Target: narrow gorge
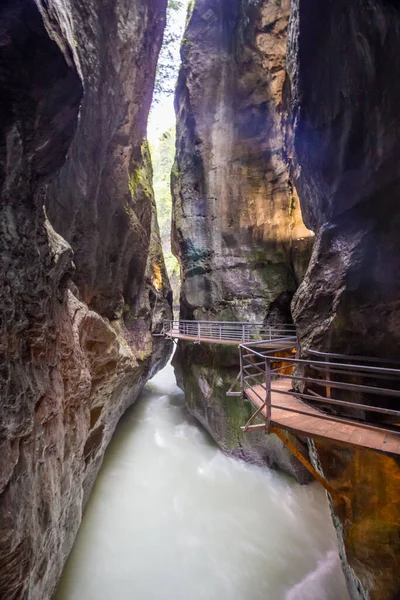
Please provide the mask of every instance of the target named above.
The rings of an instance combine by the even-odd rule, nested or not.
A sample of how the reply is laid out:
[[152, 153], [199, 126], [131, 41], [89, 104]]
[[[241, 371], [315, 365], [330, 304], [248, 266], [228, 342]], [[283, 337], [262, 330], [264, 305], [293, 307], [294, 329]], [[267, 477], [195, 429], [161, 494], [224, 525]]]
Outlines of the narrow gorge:
[[[50, 600], [55, 594], [107, 449], [122, 416], [118, 431], [137, 435], [143, 450], [122, 460], [120, 474], [135, 473], [128, 527], [137, 553], [137, 590], [123, 589], [124, 574], [108, 588], [113, 597], [164, 600], [184, 598], [193, 584], [205, 600], [324, 600], [347, 600], [344, 583], [335, 574], [337, 550], [332, 548], [334, 526], [350, 600], [395, 600], [400, 597], [400, 465], [398, 455], [284, 430], [294, 447], [337, 494], [328, 495], [329, 510], [317, 512], [312, 483], [312, 475], [276, 435], [242, 430], [254, 410], [241, 396], [226, 396], [240, 369], [238, 346], [178, 340], [173, 362], [181, 396], [165, 370], [157, 376], [157, 394], [150, 405], [146, 383], [167, 365], [175, 345], [161, 334], [164, 322], [173, 319], [173, 296], [166, 268], [174, 260], [165, 241], [168, 217], [163, 214], [160, 236], [152, 169], [162, 161], [148, 142], [148, 120], [155, 91], [162, 76], [158, 53], [170, 42], [166, 30], [167, 10], [186, 10], [184, 0], [5, 0], [0, 7], [0, 399], [0, 600]], [[176, 153], [171, 175], [172, 211], [171, 245], [180, 267], [181, 285], [179, 306], [180, 320], [259, 323], [277, 330], [291, 324], [297, 331], [297, 356], [305, 361], [311, 351], [381, 359], [382, 366], [399, 360], [400, 264], [398, 189], [400, 178], [400, 87], [396, 80], [400, 41], [400, 6], [392, 0], [189, 0], [181, 51], [181, 62], [175, 95]], [[288, 565], [301, 564], [302, 544], [316, 544], [295, 574], [285, 575], [285, 549], [281, 563], [272, 563], [259, 535], [248, 539], [231, 519], [245, 519], [247, 492], [252, 526], [267, 517], [255, 495], [260, 494], [272, 512], [281, 507], [296, 535], [281, 517], [272, 528], [286, 535]], [[194, 488], [184, 502], [196, 509], [188, 523], [198, 537], [182, 528], [180, 496], [172, 498], [170, 516], [164, 507], [153, 530], [138, 526], [164, 484], [175, 463]], [[265, 579], [257, 586], [257, 571], [230, 580], [231, 564], [240, 564], [240, 554], [265, 560]], [[211, 511], [222, 502], [221, 517], [232, 562], [223, 562], [222, 577], [213, 579], [225, 549], [215, 543], [218, 521]], [[187, 545], [187, 557], [159, 553], [164, 530]], [[223, 457], [185, 414], [184, 399], [188, 410], [227, 455]], [[168, 153], [172, 126], [166, 121], [157, 153]], [[178, 576], [186, 561], [191, 561], [197, 580], [183, 583]], [[377, 398], [382, 408], [399, 410], [396, 394]], [[371, 397], [353, 390], [348, 400], [372, 406]], [[380, 424], [371, 410], [354, 410], [351, 415]], [[315, 530], [309, 535], [304, 524], [314, 521], [321, 530], [327, 524], [326, 541]], [[144, 592], [148, 568], [155, 582], [152, 593]], [[301, 363], [293, 382], [296, 393], [301, 390]], [[140, 556], [147, 530], [153, 545]], [[150, 569], [163, 564], [161, 580]], [[305, 574], [320, 573], [319, 585]], [[194, 438], [196, 449], [186, 443], [188, 435]], [[169, 593], [162, 577], [171, 576]], [[135, 413], [127, 411], [142, 396]], [[174, 261], [174, 290], [179, 285]], [[271, 475], [270, 468], [291, 476]], [[243, 498], [232, 480], [243, 486]], [[138, 417], [143, 429], [131, 424]], [[366, 382], [353, 378], [353, 387]]]

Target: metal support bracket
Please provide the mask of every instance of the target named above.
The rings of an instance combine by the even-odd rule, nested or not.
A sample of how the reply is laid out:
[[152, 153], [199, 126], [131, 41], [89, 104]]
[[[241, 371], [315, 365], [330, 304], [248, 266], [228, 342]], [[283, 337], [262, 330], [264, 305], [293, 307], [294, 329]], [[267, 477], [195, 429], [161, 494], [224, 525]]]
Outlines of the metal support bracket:
[[334, 489], [328, 483], [318, 472], [312, 465], [302, 454], [296, 447], [287, 437], [282, 431], [281, 429], [273, 425], [272, 425], [270, 429], [286, 446], [289, 450], [301, 463], [324, 488], [328, 491], [331, 496], [337, 500], [342, 501], [343, 496]]

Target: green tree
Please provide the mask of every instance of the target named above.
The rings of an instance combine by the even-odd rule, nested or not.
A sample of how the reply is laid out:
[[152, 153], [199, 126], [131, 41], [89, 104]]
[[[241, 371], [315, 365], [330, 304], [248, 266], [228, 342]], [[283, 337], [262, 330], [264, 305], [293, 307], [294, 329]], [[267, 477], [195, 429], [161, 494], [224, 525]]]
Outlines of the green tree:
[[173, 95], [178, 74], [180, 61], [180, 44], [182, 36], [182, 23], [181, 14], [187, 5], [187, 0], [169, 0], [167, 11], [167, 19], [163, 42], [158, 61], [154, 93], [153, 98], [153, 102], [158, 103], [164, 96]]
[[180, 267], [176, 257], [172, 254], [171, 247], [171, 231], [172, 201], [170, 185], [170, 176], [175, 154], [175, 128], [173, 127], [163, 134], [152, 148], [153, 178], [153, 183], [157, 209], [161, 238], [167, 271], [169, 276], [173, 292], [175, 305], [179, 302], [180, 282]]

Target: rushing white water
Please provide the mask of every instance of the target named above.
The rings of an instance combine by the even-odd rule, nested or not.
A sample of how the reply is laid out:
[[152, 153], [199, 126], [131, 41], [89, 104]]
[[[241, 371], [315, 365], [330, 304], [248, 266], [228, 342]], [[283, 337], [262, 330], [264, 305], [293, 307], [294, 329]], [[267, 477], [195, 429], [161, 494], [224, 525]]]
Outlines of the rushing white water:
[[176, 386], [172, 369], [169, 365], [148, 384], [141, 400], [124, 415], [110, 445], [84, 517], [79, 534], [56, 596], [57, 600], [349, 600], [339, 562], [336, 538], [330, 518], [324, 491], [316, 484], [304, 488], [284, 476], [270, 470], [253, 466], [226, 457], [186, 413], [183, 395]]

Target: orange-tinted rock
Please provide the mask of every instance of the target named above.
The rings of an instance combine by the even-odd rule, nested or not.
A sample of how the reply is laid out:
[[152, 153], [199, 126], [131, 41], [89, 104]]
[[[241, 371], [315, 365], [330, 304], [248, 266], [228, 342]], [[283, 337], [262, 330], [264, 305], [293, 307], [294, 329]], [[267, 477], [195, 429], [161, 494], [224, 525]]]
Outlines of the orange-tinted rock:
[[400, 536], [400, 465], [397, 459], [364, 449], [318, 441], [315, 446], [320, 467], [330, 483], [345, 499], [345, 511], [342, 504], [334, 500], [331, 505], [334, 521], [339, 539], [345, 574], [348, 580], [349, 588], [354, 598], [368, 598], [372, 600], [396, 599], [400, 584], [400, 573], [398, 567], [398, 552]]

